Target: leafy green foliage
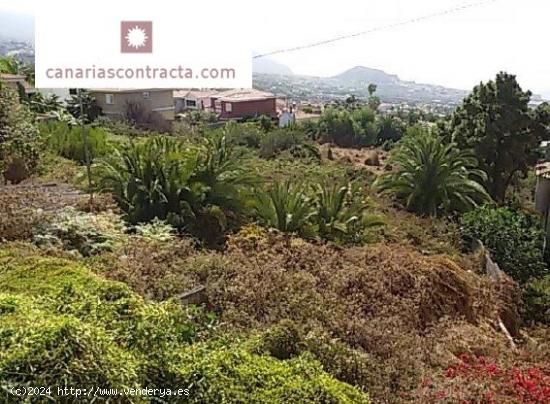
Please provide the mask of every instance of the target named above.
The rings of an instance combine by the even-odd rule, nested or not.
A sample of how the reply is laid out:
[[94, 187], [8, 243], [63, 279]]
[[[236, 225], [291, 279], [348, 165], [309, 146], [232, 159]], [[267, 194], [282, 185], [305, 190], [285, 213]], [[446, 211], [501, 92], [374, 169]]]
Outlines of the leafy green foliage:
[[523, 291], [524, 311], [524, 317], [531, 322], [543, 324], [547, 326], [550, 325], [550, 275], [547, 275], [541, 278], [532, 280], [526, 284]]
[[304, 187], [299, 184], [293, 184], [289, 181], [283, 182], [273, 182], [265, 192], [258, 192], [255, 206], [256, 214], [264, 225], [288, 233], [299, 233], [303, 235], [307, 234], [312, 230], [308, 228], [314, 213], [313, 207]]
[[395, 142], [399, 141], [403, 136], [406, 130], [405, 125], [399, 117], [389, 114], [384, 115], [379, 115], [377, 118], [377, 122], [378, 132], [376, 140], [379, 145], [383, 144], [390, 141]]
[[296, 233], [304, 237], [318, 236], [323, 239], [343, 243], [359, 243], [365, 241], [366, 230], [383, 225], [380, 217], [367, 214], [368, 203], [364, 198], [356, 199], [357, 195], [363, 195], [361, 190], [353, 189], [351, 185], [325, 180], [311, 185], [285, 180], [287, 181], [276, 181], [269, 185], [266, 190], [257, 192], [255, 204], [256, 215], [264, 226], [271, 227], [286, 233]]
[[355, 109], [352, 113], [346, 109], [328, 108], [321, 117], [319, 121], [319, 129], [321, 141], [333, 143], [342, 147], [351, 147], [372, 145], [376, 143], [377, 130], [375, 124], [375, 114], [371, 109], [365, 108]]
[[397, 172], [386, 174], [376, 180], [374, 187], [381, 192], [390, 192], [405, 203], [408, 209], [422, 214], [435, 215], [443, 212], [466, 211], [476, 206], [478, 202], [488, 201], [489, 197], [480, 182], [486, 178], [483, 171], [476, 169], [477, 163], [476, 159], [467, 152], [458, 150], [453, 143], [446, 144], [432, 132], [421, 127], [414, 127], [409, 130], [407, 135], [391, 156], [391, 160], [398, 168]]
[[227, 228], [229, 219], [243, 212], [245, 208], [247, 186], [253, 184], [255, 180], [254, 176], [244, 168], [231, 147], [226, 144], [225, 136], [216, 136], [208, 139], [203, 147], [192, 147], [175, 138], [159, 137], [138, 144], [134, 143], [116, 152], [115, 157], [109, 162], [104, 164], [100, 174], [102, 189], [112, 192], [121, 209], [125, 212], [127, 220], [133, 224], [151, 221], [156, 218], [166, 221], [173, 226], [209, 242], [218, 242]]
[[544, 262], [543, 253], [544, 234], [539, 222], [538, 218], [520, 211], [505, 207], [497, 208], [489, 206], [482, 206], [462, 216], [461, 223], [464, 236], [471, 239], [479, 239], [489, 250], [494, 260], [499, 264], [500, 268], [518, 282], [524, 283], [533, 278], [541, 277], [548, 273], [548, 268]]
[[357, 191], [352, 188], [358, 184], [347, 184], [335, 182], [324, 181], [313, 186], [314, 190], [314, 200], [313, 204], [315, 210], [314, 223], [317, 234], [323, 239], [341, 242], [347, 242], [358, 243], [364, 240], [366, 230], [377, 227], [382, 226], [384, 223], [380, 217], [372, 214], [367, 214], [368, 202], [364, 197], [358, 200], [354, 196], [363, 194], [362, 190]]
[[183, 352], [182, 358], [183, 366], [175, 369], [177, 380], [181, 385], [193, 385], [190, 403], [215, 403], [219, 402], [264, 404], [268, 402], [279, 403], [369, 403], [367, 395], [356, 390], [350, 386], [334, 380], [323, 371], [321, 365], [308, 355], [304, 355], [284, 361], [279, 361], [269, 357], [255, 355], [238, 348], [222, 348], [214, 349], [207, 345], [197, 345]]
[[473, 91], [464, 101], [463, 105], [458, 108], [453, 116], [450, 130], [454, 141], [463, 149], [473, 149], [482, 169], [487, 173], [488, 177], [485, 184], [490, 195], [498, 202], [503, 202], [508, 188], [511, 184], [516, 174], [526, 175], [531, 166], [535, 164], [537, 160], [536, 149], [540, 141], [550, 137], [550, 132], [541, 128], [539, 121], [541, 117], [531, 110], [528, 104], [531, 97], [531, 91], [524, 92], [517, 82], [515, 76], [502, 72], [497, 75], [495, 80], [475, 87]]
[[[66, 123], [53, 121], [40, 124], [39, 129], [41, 134], [45, 139], [47, 146], [56, 154], [84, 165], [86, 160], [83, 133], [80, 126], [71, 126]], [[86, 126], [84, 130], [87, 137], [89, 154], [91, 162], [98, 158], [106, 155], [110, 150], [107, 133], [104, 129], [97, 127]]]
[[25, 179], [29, 176], [36, 170], [39, 159], [40, 140], [36, 128], [33, 123], [34, 118], [26, 106], [20, 103], [18, 96], [14, 91], [0, 83], [0, 171], [3, 175], [4, 179], [16, 183]]
[[316, 145], [306, 137], [302, 131], [294, 128], [281, 128], [268, 133], [262, 138], [260, 146], [260, 157], [267, 159], [277, 158], [284, 154], [292, 158], [307, 158], [320, 159], [320, 154]]
[[272, 118], [268, 116], [264, 115], [262, 115], [257, 119], [258, 125], [262, 131], [266, 133], [269, 132], [275, 128], [275, 126]]
[[251, 123], [239, 124], [235, 122], [231, 121], [225, 125], [224, 129], [223, 129], [228, 143], [234, 145], [243, 146], [256, 149], [259, 148], [263, 137], [263, 135], [257, 127], [257, 126]]

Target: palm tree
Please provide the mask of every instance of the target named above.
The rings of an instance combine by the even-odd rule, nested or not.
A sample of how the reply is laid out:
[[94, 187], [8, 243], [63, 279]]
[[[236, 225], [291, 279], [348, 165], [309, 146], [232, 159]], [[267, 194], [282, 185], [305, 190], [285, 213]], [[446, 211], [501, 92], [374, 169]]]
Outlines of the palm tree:
[[477, 161], [470, 152], [459, 150], [454, 143], [445, 143], [433, 132], [421, 127], [413, 127], [407, 134], [391, 159], [398, 168], [397, 172], [381, 176], [374, 184], [375, 189], [381, 192], [389, 192], [405, 202], [408, 209], [421, 214], [435, 215], [442, 212], [465, 211], [475, 207], [478, 203], [489, 201], [490, 197], [484, 188], [480, 183], [486, 179], [486, 173], [481, 170], [477, 169]]

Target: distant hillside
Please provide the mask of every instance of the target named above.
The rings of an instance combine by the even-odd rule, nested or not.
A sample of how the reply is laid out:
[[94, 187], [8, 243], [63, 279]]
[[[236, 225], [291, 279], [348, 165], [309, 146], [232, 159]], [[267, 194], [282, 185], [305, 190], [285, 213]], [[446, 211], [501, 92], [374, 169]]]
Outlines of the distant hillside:
[[281, 63], [272, 60], [267, 58], [261, 58], [257, 59], [253, 59], [253, 73], [263, 74], [282, 75], [289, 76], [293, 75], [292, 70], [287, 66]]
[[466, 96], [466, 91], [448, 88], [436, 85], [424, 84], [401, 80], [397, 75], [389, 74], [379, 69], [357, 66], [338, 75], [330, 77], [325, 77], [278, 75], [256, 71], [254, 77], [254, 86], [259, 89], [285, 95], [296, 99], [325, 101], [344, 98], [350, 94], [363, 98], [368, 97], [368, 84], [377, 84], [377, 94], [383, 102], [398, 103], [404, 102], [413, 104], [420, 103], [430, 103], [454, 105], [460, 102]]
[[400, 80], [397, 75], [390, 75], [381, 70], [361, 66], [357, 66], [346, 71], [336, 76], [331, 77], [330, 79], [341, 82], [343, 85], [354, 86], [367, 85], [371, 83], [379, 85], [391, 85], [398, 84]]

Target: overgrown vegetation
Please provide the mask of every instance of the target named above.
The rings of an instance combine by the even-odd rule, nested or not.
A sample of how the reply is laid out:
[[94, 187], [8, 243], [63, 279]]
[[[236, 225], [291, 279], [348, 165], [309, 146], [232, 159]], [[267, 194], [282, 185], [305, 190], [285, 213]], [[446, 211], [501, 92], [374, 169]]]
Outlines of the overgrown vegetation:
[[239, 163], [231, 146], [227, 144], [224, 136], [215, 136], [206, 141], [205, 145], [193, 146], [175, 138], [162, 137], [154, 138], [141, 143], [133, 143], [116, 152], [115, 156], [103, 165], [100, 176], [102, 189], [111, 192], [125, 214], [126, 219], [133, 224], [150, 221], [156, 218], [164, 220], [181, 231], [197, 237], [209, 243], [218, 243], [229, 226], [238, 220], [238, 215], [244, 212], [247, 187], [254, 183], [254, 176]]
[[462, 227], [464, 235], [470, 239], [479, 239], [490, 250], [493, 257], [503, 271], [519, 282], [524, 283], [533, 278], [539, 278], [548, 273], [548, 268], [544, 261], [543, 252], [544, 235], [539, 223], [539, 219], [533, 216], [511, 208], [503, 207], [499, 208], [486, 205], [464, 215], [461, 220]]
[[27, 107], [19, 102], [18, 96], [14, 91], [0, 83], [0, 172], [3, 178], [3, 182], [18, 183], [28, 178], [36, 170], [39, 158], [40, 142], [37, 130], [33, 122], [33, 118], [31, 113]]
[[42, 136], [46, 139], [47, 145], [54, 153], [68, 159], [73, 160], [80, 164], [86, 164], [86, 158], [84, 140], [84, 136], [87, 137], [89, 157], [91, 162], [107, 155], [111, 149], [108, 144], [107, 138], [109, 134], [104, 129], [88, 126], [84, 128], [85, 133], [83, 135], [81, 126], [70, 126], [63, 122], [53, 121], [39, 125], [39, 130]]
[[[116, 388], [189, 388], [185, 399], [163, 397], [165, 401], [248, 403], [367, 403], [369, 396], [378, 402], [515, 402], [518, 398], [543, 403], [549, 386], [548, 351], [549, 277], [539, 216], [528, 212], [535, 183], [520, 180], [533, 161], [533, 141], [548, 138], [550, 110], [547, 104], [529, 110], [528, 97], [509, 76], [499, 75], [496, 82], [478, 87], [451, 118], [416, 109], [399, 108], [381, 113], [375, 85], [370, 85], [366, 101], [352, 95], [331, 104], [315, 118], [278, 129], [267, 115], [244, 122], [216, 122], [214, 115], [200, 111], [182, 114], [174, 125], [156, 122], [138, 105], [128, 105], [128, 120], [115, 123], [100, 117], [95, 101], [84, 92], [84, 116], [80, 116], [80, 97], [73, 97], [67, 108], [50, 99], [13, 94], [0, 100], [0, 153], [3, 164], [19, 157], [26, 170], [0, 193], [0, 378], [3, 382], [1, 401], [10, 402], [9, 386], [35, 385]], [[471, 240], [479, 239], [507, 275], [498, 280], [484, 274], [486, 257], [468, 249]], [[83, 120], [90, 148], [92, 188], [83, 187], [85, 151], [79, 120]], [[494, 157], [512, 174], [503, 200], [493, 171]], [[35, 124], [35, 114], [48, 113], [49, 123]], [[142, 397], [121, 397], [117, 402], [149, 402]], [[489, 193], [497, 202], [514, 208], [493, 206]], [[508, 167], [512, 155], [521, 161]], [[94, 192], [93, 199], [78, 189]]]
[[[260, 356], [234, 344], [215, 340], [214, 318], [203, 310], [190, 307], [183, 308], [175, 302], [147, 303], [122, 284], [101, 280], [78, 265], [65, 260], [41, 258], [28, 245], [2, 247], [0, 251], [0, 282], [3, 292], [0, 297], [0, 375], [4, 384], [3, 400], [10, 400], [9, 388], [36, 385], [51, 387], [52, 397], [57, 397], [57, 387], [76, 386], [80, 388], [124, 389], [137, 388], [188, 389], [187, 395], [171, 398], [196, 403], [227, 401], [263, 403], [269, 401], [360, 403], [368, 401], [367, 396], [352, 387], [337, 381], [325, 373], [317, 362], [307, 355], [284, 362], [265, 356]], [[123, 397], [120, 402], [146, 402], [145, 397]], [[93, 398], [85, 397], [71, 398], [70, 402], [93, 402]]]

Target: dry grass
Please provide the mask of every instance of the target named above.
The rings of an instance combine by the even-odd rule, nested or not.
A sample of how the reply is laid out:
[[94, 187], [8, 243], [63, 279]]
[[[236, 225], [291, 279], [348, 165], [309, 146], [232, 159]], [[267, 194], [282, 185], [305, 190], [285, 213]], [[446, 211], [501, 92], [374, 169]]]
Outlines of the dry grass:
[[[195, 251], [191, 242], [183, 241], [176, 245], [153, 243], [131, 243], [120, 253], [102, 256], [101, 266], [106, 276], [126, 282], [143, 295], [157, 300], [175, 296], [200, 284], [207, 285], [208, 305], [219, 314], [221, 322], [228, 330], [248, 333], [280, 326], [282, 320], [298, 329], [299, 345], [315, 354], [329, 371], [342, 380], [365, 387], [374, 398], [400, 403], [427, 376], [453, 363], [458, 354], [465, 352], [497, 357], [508, 353], [508, 341], [494, 326], [496, 318], [507, 308], [512, 322], [518, 323], [514, 284], [499, 286], [458, 264], [446, 255], [427, 255], [409, 246], [382, 243], [366, 247], [344, 248], [323, 244], [312, 244], [296, 238], [249, 227], [230, 239], [227, 251], [223, 253], [201, 253]], [[101, 267], [96, 259], [93, 267]], [[283, 331], [281, 335], [295, 335]]]

